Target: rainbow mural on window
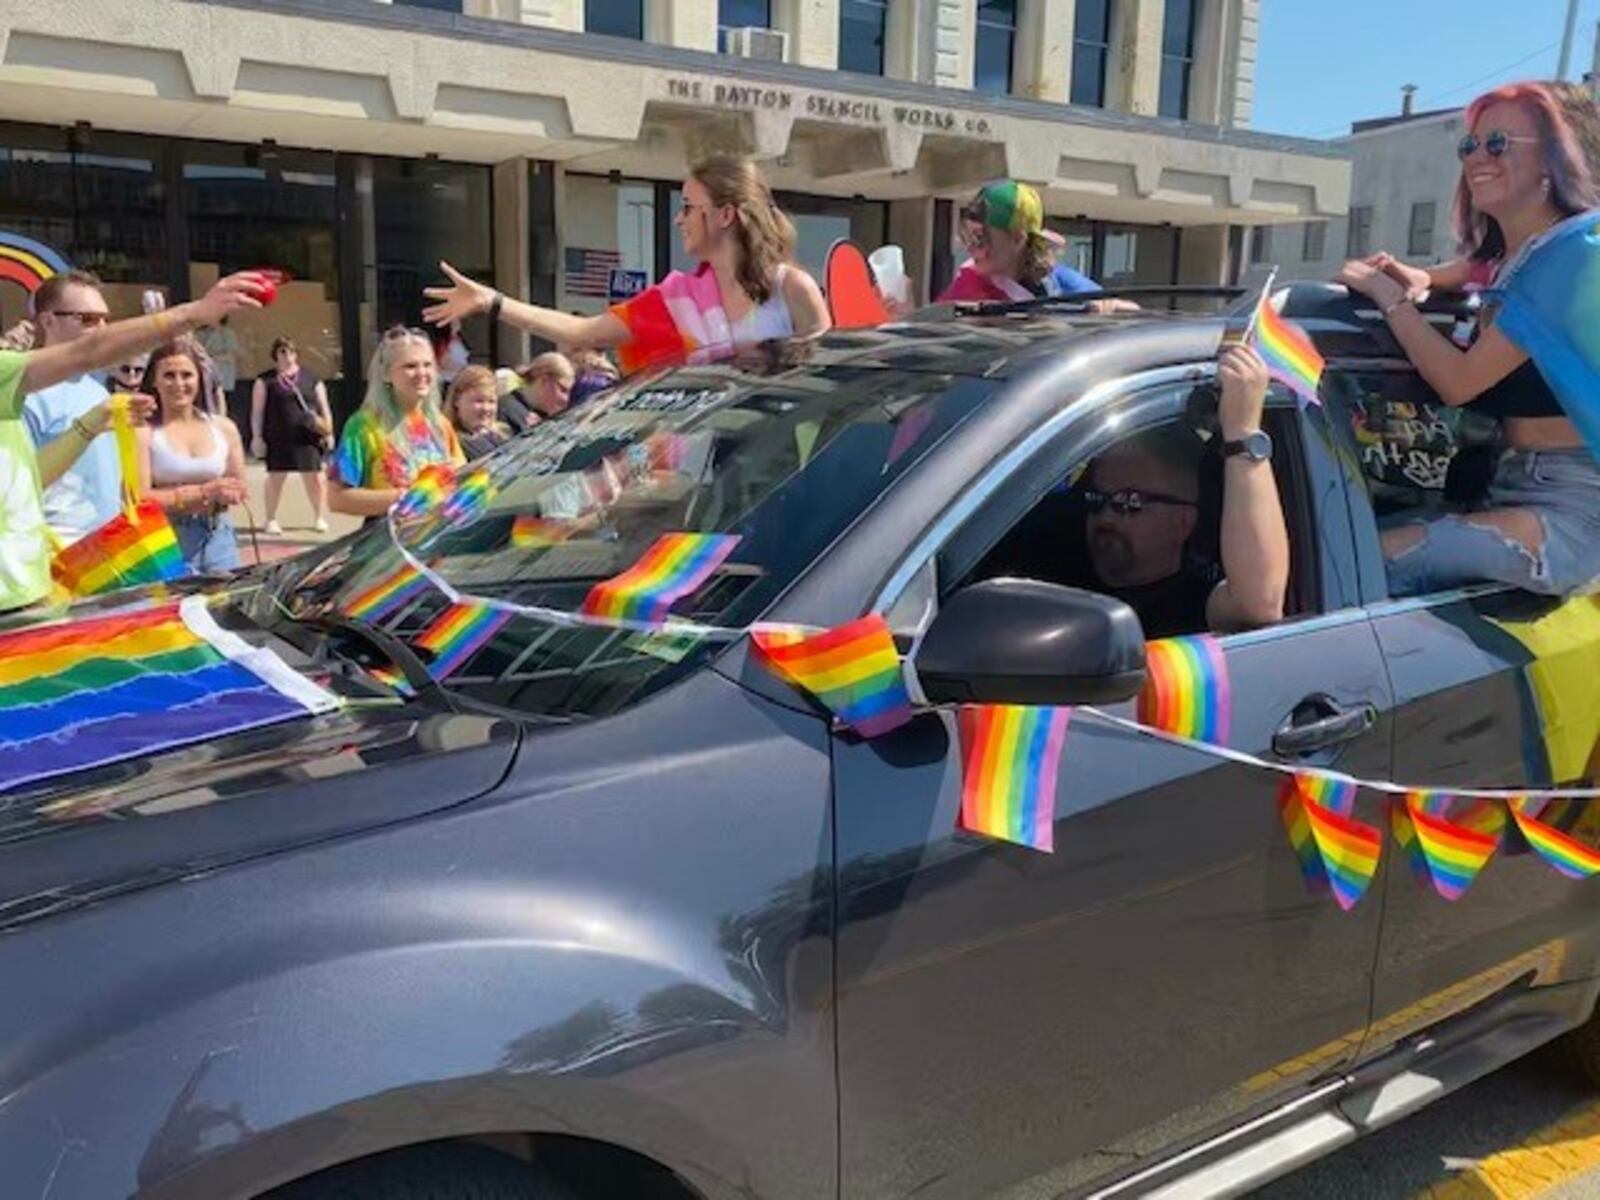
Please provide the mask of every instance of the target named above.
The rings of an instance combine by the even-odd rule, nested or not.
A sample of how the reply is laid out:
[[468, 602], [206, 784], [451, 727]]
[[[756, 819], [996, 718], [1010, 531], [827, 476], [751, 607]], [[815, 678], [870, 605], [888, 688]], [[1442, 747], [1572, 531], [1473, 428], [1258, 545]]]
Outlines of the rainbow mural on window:
[[69, 263], [61, 254], [40, 242], [17, 233], [0, 230], [0, 279], [15, 282], [31, 295], [46, 280], [69, 269]]

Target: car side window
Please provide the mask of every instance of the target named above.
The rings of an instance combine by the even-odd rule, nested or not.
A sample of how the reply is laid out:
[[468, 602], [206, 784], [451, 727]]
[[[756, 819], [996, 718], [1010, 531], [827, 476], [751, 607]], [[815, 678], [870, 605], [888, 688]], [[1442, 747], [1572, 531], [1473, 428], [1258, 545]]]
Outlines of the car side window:
[[[1151, 637], [1204, 631], [1207, 599], [1222, 577], [1220, 540], [1224, 475], [1218, 437], [1206, 411], [1210, 386], [1184, 383], [1137, 396], [1118, 417], [1102, 424], [1099, 436], [1078, 436], [1047, 448], [1001, 488], [996, 500], [957, 533], [939, 555], [940, 598], [972, 583], [1005, 575], [1113, 593], [1134, 606]], [[1314, 537], [1310, 535], [1299, 426], [1291, 397], [1275, 388], [1263, 421], [1274, 442], [1273, 467], [1290, 537], [1291, 559], [1286, 618], [1319, 611]]]

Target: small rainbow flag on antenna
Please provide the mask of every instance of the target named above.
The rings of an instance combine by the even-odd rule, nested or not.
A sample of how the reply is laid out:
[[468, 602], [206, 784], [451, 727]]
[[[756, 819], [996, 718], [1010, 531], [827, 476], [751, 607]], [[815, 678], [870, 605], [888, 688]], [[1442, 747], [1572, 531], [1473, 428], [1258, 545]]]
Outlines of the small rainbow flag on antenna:
[[1264, 361], [1272, 378], [1278, 380], [1308, 403], [1320, 404], [1319, 387], [1325, 363], [1307, 335], [1282, 317], [1273, 306], [1267, 293], [1269, 289], [1264, 289], [1256, 315], [1253, 336], [1254, 345]]
[[741, 540], [739, 535], [671, 533], [659, 537], [633, 567], [592, 587], [580, 609], [585, 615], [655, 624], [663, 623], [673, 603], [698, 589], [713, 574]]
[[426, 578], [405, 563], [399, 568], [356, 595], [341, 608], [348, 616], [371, 622], [379, 621], [423, 593], [428, 585]]
[[1448, 819], [1452, 797], [1440, 792], [1412, 791], [1391, 803], [1391, 825], [1396, 841], [1405, 852], [1417, 881], [1433, 887], [1445, 900], [1458, 900], [1498, 848], [1505, 819], [1503, 811], [1493, 802], [1480, 800], [1470, 803], [1464, 812], [1454, 820]]
[[1208, 634], [1151, 641], [1146, 644], [1147, 681], [1137, 703], [1138, 720], [1147, 726], [1183, 737], [1225, 746], [1230, 734], [1231, 690], [1226, 659], [1218, 640]]
[[873, 738], [905, 724], [913, 715], [899, 656], [888, 626], [881, 614], [872, 614], [819, 634], [779, 630], [754, 630], [751, 638], [762, 656], [780, 676], [805, 690], [864, 738]]
[[1068, 707], [1032, 707], [1008, 705], [967, 705], [959, 709], [957, 723], [963, 754], [963, 785], [959, 829], [1016, 843], [1037, 850], [1052, 852], [1055, 802], [1058, 770], [1071, 711]]
[[1542, 805], [1535, 809], [1536, 801], [1524, 795], [1507, 799], [1507, 806], [1520, 832], [1535, 852], [1559, 873], [1573, 879], [1585, 879], [1600, 873], [1600, 852], [1582, 844], [1572, 837], [1536, 817], [1542, 810]]
[[495, 608], [488, 605], [467, 602], [453, 604], [442, 612], [416, 639], [416, 645], [433, 653], [428, 672], [436, 679], [444, 679], [455, 672], [489, 641], [514, 615], [511, 611]]
[[1280, 813], [1309, 888], [1315, 893], [1330, 892], [1343, 911], [1349, 911], [1360, 901], [1375, 875], [1381, 854], [1382, 836], [1378, 828], [1352, 818], [1357, 786], [1355, 780], [1318, 773], [1298, 772], [1285, 781], [1279, 797]]

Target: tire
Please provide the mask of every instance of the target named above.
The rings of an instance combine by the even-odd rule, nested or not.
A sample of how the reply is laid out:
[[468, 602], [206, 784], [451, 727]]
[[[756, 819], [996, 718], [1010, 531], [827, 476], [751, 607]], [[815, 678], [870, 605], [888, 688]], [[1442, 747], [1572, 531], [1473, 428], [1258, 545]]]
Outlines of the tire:
[[433, 1143], [396, 1150], [339, 1166], [271, 1191], [261, 1200], [575, 1200], [572, 1193], [552, 1180], [543, 1170], [485, 1146], [451, 1143]]
[[1565, 1035], [1556, 1042], [1556, 1048], [1561, 1058], [1580, 1073], [1593, 1086], [1600, 1088], [1600, 1009], [1583, 1024]]

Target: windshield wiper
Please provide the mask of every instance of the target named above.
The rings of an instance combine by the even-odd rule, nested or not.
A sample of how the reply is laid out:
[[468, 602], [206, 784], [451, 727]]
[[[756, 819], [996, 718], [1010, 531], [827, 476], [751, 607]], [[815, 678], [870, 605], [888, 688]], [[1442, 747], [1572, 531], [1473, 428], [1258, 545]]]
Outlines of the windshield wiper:
[[290, 619], [296, 623], [327, 632], [346, 635], [365, 643], [387, 657], [402, 673], [406, 682], [418, 697], [428, 696], [454, 712], [461, 711], [449, 691], [429, 672], [425, 663], [406, 642], [383, 629], [339, 612]]

